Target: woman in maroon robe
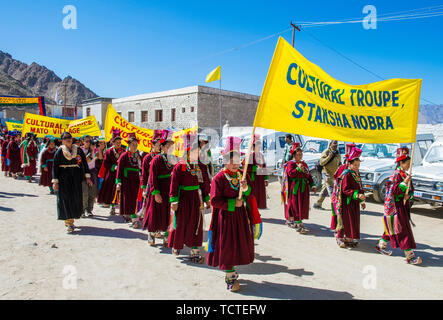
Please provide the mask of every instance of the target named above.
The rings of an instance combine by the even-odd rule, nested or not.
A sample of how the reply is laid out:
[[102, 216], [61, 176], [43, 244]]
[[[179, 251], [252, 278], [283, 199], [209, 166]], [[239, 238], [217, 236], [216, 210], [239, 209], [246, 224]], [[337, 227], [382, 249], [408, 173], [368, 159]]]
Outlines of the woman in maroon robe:
[[[376, 248], [379, 252], [390, 255], [390, 251], [386, 251], [386, 246], [389, 240], [392, 248], [399, 248], [405, 252], [406, 260], [407, 264], [422, 264], [422, 257], [416, 257], [413, 250], [416, 248], [416, 245], [411, 226], [411, 215], [410, 210], [412, 205], [413, 193], [414, 189], [412, 184], [411, 177], [407, 174], [410, 164], [409, 149], [405, 147], [397, 149], [397, 157], [396, 162], [397, 168], [388, 180], [385, 204], [385, 215], [384, 219], [385, 225], [385, 231]], [[393, 217], [391, 226], [388, 222], [387, 213]], [[392, 212], [386, 212], [389, 207], [393, 208]], [[394, 206], [388, 206], [391, 202]]]
[[259, 209], [267, 209], [266, 198], [266, 188], [268, 184], [269, 177], [267, 172], [266, 165], [263, 153], [261, 151], [262, 142], [259, 139], [259, 135], [254, 135], [253, 148], [253, 152], [251, 153], [251, 157], [252, 161], [248, 164], [248, 175], [251, 177], [252, 189], [253, 194], [256, 199], [257, 203]]
[[306, 234], [309, 230], [303, 226], [303, 220], [309, 219], [310, 201], [310, 193], [311, 187], [315, 194], [316, 192], [316, 187], [307, 165], [302, 159], [303, 155], [303, 151], [300, 147], [300, 143], [292, 143], [290, 154], [294, 158], [285, 164], [285, 173], [287, 181], [287, 203], [285, 203], [285, 214], [286, 222], [288, 226], [295, 229], [302, 234]]
[[138, 189], [140, 182], [141, 161], [141, 157], [137, 149], [138, 145], [138, 141], [134, 133], [128, 133], [128, 146], [129, 150], [122, 154], [118, 161], [117, 172], [116, 177], [117, 191], [120, 192], [120, 214], [126, 222], [133, 221], [133, 227], [137, 227], [134, 225], [137, 221], [137, 199]]
[[42, 154], [40, 162], [41, 170], [40, 168], [41, 175], [39, 185], [49, 187], [50, 191], [50, 194], [55, 194], [54, 190], [52, 186], [52, 175], [54, 160], [54, 156], [56, 151], [55, 142], [55, 138], [50, 138], [47, 143], [45, 149]]
[[337, 242], [340, 247], [345, 248], [346, 246], [351, 247], [355, 247], [359, 244], [360, 236], [360, 206], [364, 209], [366, 208], [364, 191], [362, 187], [361, 179], [359, 173], [361, 149], [354, 147], [351, 151], [348, 157], [348, 168], [343, 171], [339, 188], [340, 196], [340, 211], [337, 218], [337, 227], [338, 231], [337, 236]]
[[[198, 142], [188, 144], [186, 154], [186, 160], [184, 159], [174, 166], [171, 176], [170, 198], [171, 208], [174, 212], [170, 222], [168, 242], [168, 246], [173, 249], [173, 254], [178, 255], [185, 245], [191, 248], [190, 261], [197, 263], [203, 263], [205, 258], [200, 255], [199, 247], [202, 247], [203, 235], [203, 225], [204, 215], [203, 208], [205, 202], [208, 209], [210, 206], [209, 200], [210, 184], [207, 169], [204, 165], [200, 165], [198, 161], [199, 155], [199, 151]], [[188, 134], [188, 142], [192, 139]]]
[[20, 139], [21, 137], [19, 133], [15, 132], [13, 135], [11, 140], [8, 145], [7, 149], [7, 155], [6, 157], [8, 162], [9, 170], [9, 171], [12, 175], [14, 179], [17, 179], [17, 174], [19, 174], [22, 172], [20, 154]]
[[[226, 273], [225, 280], [228, 290], [237, 291], [241, 288], [237, 279], [239, 275], [235, 270], [235, 266], [249, 264], [254, 261], [254, 238], [260, 238], [254, 231], [257, 224], [261, 222], [260, 216], [256, 207], [255, 199], [251, 191], [251, 182], [249, 178], [242, 180], [242, 173], [239, 169], [240, 165], [240, 156], [239, 147], [241, 139], [233, 137], [228, 137], [226, 141], [226, 147], [222, 154], [225, 168], [214, 177], [211, 184], [211, 194], [210, 198], [213, 209], [210, 229], [208, 235], [207, 252], [207, 264], [214, 267], [218, 267]], [[244, 195], [239, 200], [239, 194], [241, 190]]]
[[147, 195], [146, 207], [146, 212], [143, 223], [143, 230], [148, 229], [148, 245], [155, 246], [155, 234], [162, 233], [163, 241], [163, 246], [167, 247], [168, 235], [167, 227], [168, 228], [170, 213], [169, 192], [170, 190], [171, 176], [173, 165], [169, 160], [168, 153], [169, 148], [173, 145], [172, 136], [172, 132], [168, 130], [163, 130], [161, 140], [160, 138], [161, 149], [161, 153], [153, 158], [150, 165], [149, 182], [149, 192]]
[[9, 172], [9, 167], [7, 164], [6, 158], [7, 152], [7, 148], [10, 141], [10, 137], [9, 134], [7, 134], [5, 135], [5, 139], [2, 143], [1, 148], [1, 161], [2, 171], [3, 171], [5, 176], [8, 176]]
[[22, 166], [25, 178], [30, 182], [32, 181], [32, 177], [38, 172], [36, 167], [38, 151], [36, 144], [34, 140], [34, 135], [31, 133], [27, 133], [25, 141], [22, 142], [21, 147], [21, 152]]
[[97, 203], [103, 203], [105, 208], [111, 207], [110, 215], [115, 215], [115, 204], [114, 200], [116, 197], [116, 172], [118, 160], [125, 151], [122, 147], [121, 142], [120, 130], [113, 130], [111, 142], [113, 143], [113, 146], [106, 151], [103, 162], [102, 167], [99, 173], [99, 177], [103, 179], [101, 187], [98, 193]]

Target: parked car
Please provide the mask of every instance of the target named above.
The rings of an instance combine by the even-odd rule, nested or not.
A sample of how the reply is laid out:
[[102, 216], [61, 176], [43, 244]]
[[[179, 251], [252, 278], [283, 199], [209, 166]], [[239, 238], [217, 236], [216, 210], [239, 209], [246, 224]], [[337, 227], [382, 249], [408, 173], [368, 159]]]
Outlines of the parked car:
[[[384, 202], [386, 191], [386, 186], [387, 180], [395, 168], [396, 149], [400, 147], [408, 147], [412, 152], [412, 143], [399, 143], [397, 144], [365, 144], [362, 146], [362, 150], [360, 170], [360, 175], [362, 179], [362, 185], [364, 190], [373, 193], [374, 200], [381, 203]], [[426, 152], [434, 141], [434, 134], [417, 134], [416, 139], [416, 149], [414, 154], [413, 165], [419, 165], [423, 159]]]
[[420, 201], [426, 203], [439, 206], [443, 206], [443, 141], [438, 141], [431, 145], [420, 166], [413, 168], [412, 176], [415, 190], [414, 191], [414, 197]]

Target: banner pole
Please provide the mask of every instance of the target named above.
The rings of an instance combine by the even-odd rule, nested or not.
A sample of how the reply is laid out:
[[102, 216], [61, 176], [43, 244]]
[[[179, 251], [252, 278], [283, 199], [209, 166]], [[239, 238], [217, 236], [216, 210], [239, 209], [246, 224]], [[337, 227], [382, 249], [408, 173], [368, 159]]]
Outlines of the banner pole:
[[[254, 125], [252, 132], [251, 138], [249, 143], [247, 155], [245, 159], [245, 165], [243, 169], [242, 181], [243, 180], [247, 179], [246, 178], [249, 161], [253, 143], [256, 127]], [[237, 199], [241, 199], [242, 197], [242, 191], [240, 187], [239, 198]]]
[[412, 179], [412, 175], [411, 177], [413, 164], [414, 155], [415, 151], [416, 143], [413, 143], [412, 153], [411, 156], [409, 172], [409, 177], [410, 175], [411, 179], [408, 183], [406, 192], [405, 194], [404, 203], [405, 205], [407, 201], [406, 199], [406, 195], [409, 193], [411, 181]]

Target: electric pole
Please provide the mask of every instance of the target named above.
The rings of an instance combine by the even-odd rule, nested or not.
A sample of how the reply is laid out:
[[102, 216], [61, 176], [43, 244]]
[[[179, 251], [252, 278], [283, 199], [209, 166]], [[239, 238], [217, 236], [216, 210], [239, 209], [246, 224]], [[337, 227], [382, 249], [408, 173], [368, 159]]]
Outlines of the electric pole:
[[290, 25], [293, 27], [292, 45], [294, 48], [295, 34], [295, 30], [298, 30], [300, 33], [301, 29], [301, 26], [297, 26], [291, 21]]

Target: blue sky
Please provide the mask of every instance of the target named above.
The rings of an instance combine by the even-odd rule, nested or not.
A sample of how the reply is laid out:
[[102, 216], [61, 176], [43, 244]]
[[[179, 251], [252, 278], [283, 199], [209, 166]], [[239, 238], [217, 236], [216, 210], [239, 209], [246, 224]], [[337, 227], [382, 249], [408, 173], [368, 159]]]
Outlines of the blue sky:
[[[2, 5], [2, 18], [0, 22], [0, 50], [10, 53], [15, 58], [29, 64], [34, 61], [53, 70], [62, 78], [68, 75], [78, 79], [100, 96], [119, 97], [196, 85], [205, 85], [205, 75], [218, 65], [222, 65], [222, 88], [255, 94], [261, 92], [276, 43], [277, 36], [248, 47], [221, 55], [214, 54], [287, 29], [290, 21], [325, 21], [365, 17], [361, 9], [368, 4], [374, 5], [380, 14], [438, 5], [442, 5], [443, 1], [359, 1], [238, 1], [153, 1], [112, 1], [81, 0], [63, 1], [25, 1], [15, 0]], [[360, 64], [385, 78], [423, 78], [421, 97], [437, 103], [443, 103], [443, 16], [431, 18], [377, 23], [377, 30], [365, 30], [361, 24], [350, 24], [312, 28], [296, 33], [296, 48], [306, 57], [337, 79], [352, 84], [361, 84], [378, 81], [376, 77], [360, 69], [313, 39], [311, 34]], [[65, 30], [62, 25], [64, 6], [70, 4], [77, 8], [78, 30]], [[291, 42], [291, 31], [282, 35]], [[209, 86], [219, 86], [215, 81]]]

